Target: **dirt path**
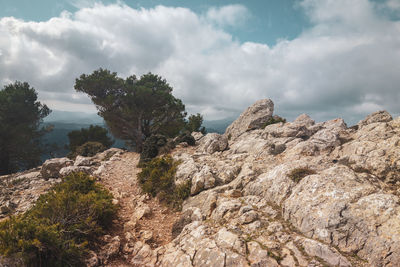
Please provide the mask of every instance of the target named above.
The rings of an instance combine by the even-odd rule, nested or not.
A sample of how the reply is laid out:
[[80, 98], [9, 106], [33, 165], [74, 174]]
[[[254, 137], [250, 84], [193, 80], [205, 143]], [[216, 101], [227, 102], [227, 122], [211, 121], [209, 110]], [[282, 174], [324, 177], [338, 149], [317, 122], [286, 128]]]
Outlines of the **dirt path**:
[[117, 159], [106, 166], [104, 173], [101, 176], [100, 182], [110, 190], [120, 206], [118, 217], [115, 221], [114, 226], [110, 234], [112, 236], [119, 236], [121, 239], [121, 254], [115, 258], [111, 262], [107, 262], [107, 266], [119, 267], [126, 266], [133, 266], [129, 263], [132, 255], [122, 253], [123, 249], [128, 240], [126, 240], [126, 233], [123, 226], [131, 220], [138, 206], [145, 205], [149, 207], [151, 211], [149, 215], [138, 220], [134, 229], [129, 231], [134, 237], [135, 241], [143, 240], [143, 232], [152, 233], [152, 238], [146, 241], [153, 249], [166, 244], [172, 240], [171, 230], [173, 224], [180, 214], [167, 209], [164, 205], [160, 204], [157, 199], [152, 199], [145, 195], [141, 195], [141, 190], [138, 184], [137, 175], [141, 170], [137, 166], [139, 159], [139, 154], [131, 152], [126, 152]]

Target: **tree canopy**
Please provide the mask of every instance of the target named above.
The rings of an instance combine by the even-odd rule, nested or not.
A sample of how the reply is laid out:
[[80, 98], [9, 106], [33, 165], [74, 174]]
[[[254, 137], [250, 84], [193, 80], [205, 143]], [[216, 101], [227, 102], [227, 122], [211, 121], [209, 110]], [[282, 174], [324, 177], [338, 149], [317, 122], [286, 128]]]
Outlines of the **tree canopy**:
[[153, 134], [161, 134], [170, 137], [174, 137], [184, 128], [186, 114], [184, 105], [180, 99], [175, 98], [172, 94], [172, 87], [160, 76], [150, 73], [143, 75], [139, 79], [134, 75], [130, 76], [125, 79], [118, 77], [116, 72], [111, 72], [108, 70], [100, 68], [89, 75], [83, 74], [76, 80], [75, 89], [79, 92], [83, 92], [89, 95], [89, 96], [99, 111], [99, 115], [103, 117], [113, 135], [118, 138], [132, 142], [136, 147], [137, 152], [141, 152], [144, 140]]
[[191, 133], [192, 132], [200, 132], [204, 134], [206, 133], [206, 131], [205, 127], [202, 127], [203, 120], [203, 116], [201, 114], [197, 113], [196, 115], [190, 115], [188, 118], [188, 120], [185, 126], [185, 129]]
[[104, 147], [106, 149], [110, 148], [114, 141], [108, 136], [108, 132], [106, 128], [96, 125], [90, 125], [89, 128], [83, 128], [79, 130], [75, 130], [68, 133], [69, 144], [68, 147], [72, 153], [76, 152], [77, 148], [83, 145], [88, 142], [97, 142], [101, 143]]
[[0, 174], [8, 174], [20, 170], [34, 167], [40, 164], [40, 157], [42, 150], [40, 139], [46, 133], [46, 129], [40, 127], [42, 120], [51, 112], [49, 108], [37, 101], [37, 94], [34, 88], [31, 88], [29, 84], [25, 82], [16, 82], [5, 86], [0, 92]]

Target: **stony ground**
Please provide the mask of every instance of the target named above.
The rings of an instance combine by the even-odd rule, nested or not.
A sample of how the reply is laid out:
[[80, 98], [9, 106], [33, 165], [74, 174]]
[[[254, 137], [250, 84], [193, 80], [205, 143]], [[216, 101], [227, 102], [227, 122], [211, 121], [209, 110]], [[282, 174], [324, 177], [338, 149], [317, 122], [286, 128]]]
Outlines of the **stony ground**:
[[141, 194], [136, 177], [140, 170], [137, 166], [138, 154], [112, 149], [90, 158], [79, 157], [73, 162], [67, 159], [56, 159], [46, 162], [41, 169], [0, 178], [2, 188], [0, 216], [5, 217], [13, 213], [22, 212], [31, 206], [40, 193], [44, 192], [62, 176], [74, 171], [83, 171], [93, 174], [113, 193], [114, 200], [121, 208], [112, 230], [103, 237], [103, 243], [88, 257], [88, 266], [270, 266], [275, 267], [308, 266], [351, 266], [396, 267], [400, 264], [400, 117], [394, 119], [385, 111], [375, 112], [353, 127], [348, 127], [341, 118], [317, 123], [303, 113], [293, 122], [265, 125], [272, 118], [273, 104], [271, 100], [260, 100], [244, 112], [228, 129], [225, 135], [193, 133], [197, 145], [190, 148], [181, 143], [171, 154], [175, 160], [180, 161], [176, 175], [176, 183], [191, 181], [191, 196], [184, 202], [181, 213], [171, 211], [146, 195]]
[[111, 255], [111, 259], [103, 263], [109, 266], [132, 266], [132, 254], [135, 242], [139, 241], [148, 244], [153, 249], [157, 248], [170, 242], [172, 239], [171, 231], [173, 223], [179, 218], [180, 214], [167, 208], [154, 199], [142, 194], [137, 181], [137, 175], [141, 169], [137, 167], [139, 159], [139, 154], [131, 152], [127, 152], [104, 164], [105, 168], [99, 176], [100, 183], [101, 183], [112, 192], [116, 202], [120, 207], [117, 218], [114, 223], [114, 227], [110, 234], [111, 238], [119, 237], [121, 251], [115, 253], [115, 255]]

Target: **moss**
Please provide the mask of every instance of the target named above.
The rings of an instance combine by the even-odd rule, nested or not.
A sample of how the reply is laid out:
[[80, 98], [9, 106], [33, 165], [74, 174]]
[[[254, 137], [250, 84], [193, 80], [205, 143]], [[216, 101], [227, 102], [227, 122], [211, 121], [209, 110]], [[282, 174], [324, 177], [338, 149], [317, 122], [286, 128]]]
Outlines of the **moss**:
[[180, 162], [174, 161], [171, 156], [167, 155], [159, 158], [156, 158], [147, 163], [145, 163], [141, 173], [138, 174], [139, 182], [143, 191], [144, 192], [149, 194], [154, 197], [158, 197], [160, 201], [165, 203], [169, 206], [176, 209], [181, 209], [182, 201], [190, 196], [191, 180], [179, 185], [175, 185], [175, 175], [177, 167]]
[[315, 171], [308, 168], [294, 168], [288, 175], [288, 177], [293, 181], [297, 183], [301, 181], [301, 179], [309, 175], [315, 174], [316, 173]]
[[35, 205], [29, 210], [23, 214], [12, 217], [0, 223], [0, 254], [7, 257], [22, 257], [27, 265], [32, 266], [82, 266], [88, 248], [103, 231], [111, 225], [112, 220], [116, 213], [116, 208], [112, 203], [112, 195], [100, 185], [96, 183], [92, 177], [82, 173], [74, 173], [64, 178], [63, 182], [54, 187], [48, 193], [41, 195]]

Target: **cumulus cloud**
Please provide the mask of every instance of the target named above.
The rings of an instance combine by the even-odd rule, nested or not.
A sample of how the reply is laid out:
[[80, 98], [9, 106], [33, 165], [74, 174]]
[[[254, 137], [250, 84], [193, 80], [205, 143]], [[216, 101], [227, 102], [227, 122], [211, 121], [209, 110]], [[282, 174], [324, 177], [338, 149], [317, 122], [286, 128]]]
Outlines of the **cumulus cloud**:
[[386, 109], [395, 114], [400, 114], [400, 76], [397, 71], [400, 60], [400, 22], [378, 13], [376, 5], [366, 0], [305, 0], [300, 4], [314, 25], [292, 40], [280, 40], [273, 48], [265, 44], [251, 42], [239, 43], [220, 25], [234, 25], [244, 13], [248, 12], [245, 7], [237, 5], [211, 9], [205, 15], [199, 15], [186, 8], [172, 8], [160, 6], [150, 9], [134, 9], [123, 4], [105, 5], [95, 4], [89, 8], [83, 8], [73, 14], [65, 12], [59, 16], [43, 22], [24, 21], [13, 18], [1, 18], [0, 23], [0, 83], [4, 84], [16, 80], [27, 81], [38, 90], [41, 100], [55, 109], [72, 110], [94, 110], [87, 97], [73, 92], [74, 79], [83, 73], [89, 73], [100, 67], [116, 71], [122, 76], [139, 75], [150, 71], [162, 75], [174, 88], [174, 94], [183, 100], [190, 112], [202, 112], [208, 120], [235, 116], [256, 100], [267, 97], [274, 99], [277, 112], [291, 119], [301, 113], [307, 113], [319, 120], [342, 116], [348, 121], [355, 122], [363, 116], [378, 109]]
[[220, 26], [235, 26], [239, 25], [243, 23], [250, 17], [250, 13], [247, 8], [242, 5], [238, 4], [232, 4], [234, 5], [229, 5], [216, 8], [217, 7], [213, 7], [209, 9], [206, 15], [207, 20], [215, 23]]

